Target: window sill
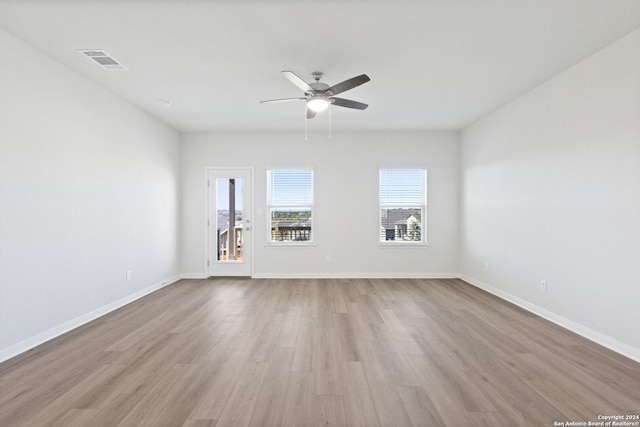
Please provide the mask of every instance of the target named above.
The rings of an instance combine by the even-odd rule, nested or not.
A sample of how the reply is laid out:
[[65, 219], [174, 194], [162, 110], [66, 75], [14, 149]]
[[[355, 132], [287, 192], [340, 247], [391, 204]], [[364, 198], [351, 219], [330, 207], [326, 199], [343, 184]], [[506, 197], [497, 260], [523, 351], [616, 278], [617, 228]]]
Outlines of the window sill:
[[428, 242], [398, 242], [391, 241], [387, 242], [378, 242], [378, 246], [382, 248], [424, 248], [430, 246]]
[[313, 242], [270, 242], [265, 245], [265, 247], [285, 247], [289, 248], [294, 247], [314, 247], [317, 245]]

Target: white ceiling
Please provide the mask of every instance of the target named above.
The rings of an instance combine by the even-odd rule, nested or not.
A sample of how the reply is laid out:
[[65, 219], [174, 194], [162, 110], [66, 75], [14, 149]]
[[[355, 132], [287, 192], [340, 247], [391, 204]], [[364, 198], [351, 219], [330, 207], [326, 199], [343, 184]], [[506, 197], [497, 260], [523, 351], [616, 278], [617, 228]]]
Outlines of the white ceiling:
[[[640, 0], [333, 0], [246, 1], [144, 0], [62, 0], [0, 0], [0, 27], [182, 132], [219, 131], [300, 131], [304, 126], [304, 103], [258, 104], [259, 100], [303, 95], [279, 73], [288, 69], [311, 82], [311, 71], [324, 71], [326, 84], [334, 84], [365, 72], [372, 81], [339, 96], [371, 104], [366, 111], [332, 107], [333, 131], [458, 130], [469, 124], [640, 27]], [[130, 71], [106, 71], [78, 53], [78, 49], [104, 49]], [[309, 127], [322, 126], [328, 121], [328, 113], [309, 121]], [[172, 100], [170, 109], [162, 105], [158, 99]]]

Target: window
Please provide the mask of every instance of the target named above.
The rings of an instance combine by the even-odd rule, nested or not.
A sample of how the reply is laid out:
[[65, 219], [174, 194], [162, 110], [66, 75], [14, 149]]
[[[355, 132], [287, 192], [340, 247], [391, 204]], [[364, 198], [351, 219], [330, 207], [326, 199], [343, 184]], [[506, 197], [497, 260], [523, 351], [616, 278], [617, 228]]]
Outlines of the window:
[[268, 171], [268, 209], [269, 213], [268, 236], [268, 242], [272, 243], [285, 242], [305, 242], [310, 243], [312, 239], [313, 199], [313, 169], [278, 169]]
[[425, 227], [426, 203], [426, 170], [420, 169], [380, 169], [380, 179], [379, 198], [380, 206], [380, 242], [388, 242], [413, 244], [426, 242]]

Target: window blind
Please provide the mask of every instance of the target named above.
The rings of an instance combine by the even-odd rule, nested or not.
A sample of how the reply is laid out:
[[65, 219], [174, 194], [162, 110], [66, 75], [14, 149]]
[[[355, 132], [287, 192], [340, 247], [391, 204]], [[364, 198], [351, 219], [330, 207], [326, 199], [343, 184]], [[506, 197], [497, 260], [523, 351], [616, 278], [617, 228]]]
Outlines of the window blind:
[[307, 206], [313, 204], [313, 171], [306, 169], [282, 169], [278, 170], [273, 170], [269, 171], [269, 184], [270, 204], [273, 206]]
[[397, 206], [420, 205], [424, 204], [424, 192], [423, 188], [424, 178], [424, 171], [421, 169], [384, 169], [380, 171], [380, 204], [383, 206]]

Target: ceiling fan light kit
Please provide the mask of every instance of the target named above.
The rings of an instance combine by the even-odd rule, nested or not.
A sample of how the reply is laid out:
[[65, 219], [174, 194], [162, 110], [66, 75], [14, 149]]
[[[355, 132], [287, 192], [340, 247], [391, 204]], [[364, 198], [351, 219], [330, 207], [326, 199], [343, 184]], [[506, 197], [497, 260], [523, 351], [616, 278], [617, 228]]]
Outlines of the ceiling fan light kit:
[[307, 100], [307, 108], [315, 112], [321, 112], [327, 109], [330, 103], [329, 98], [322, 96], [316, 96]]

